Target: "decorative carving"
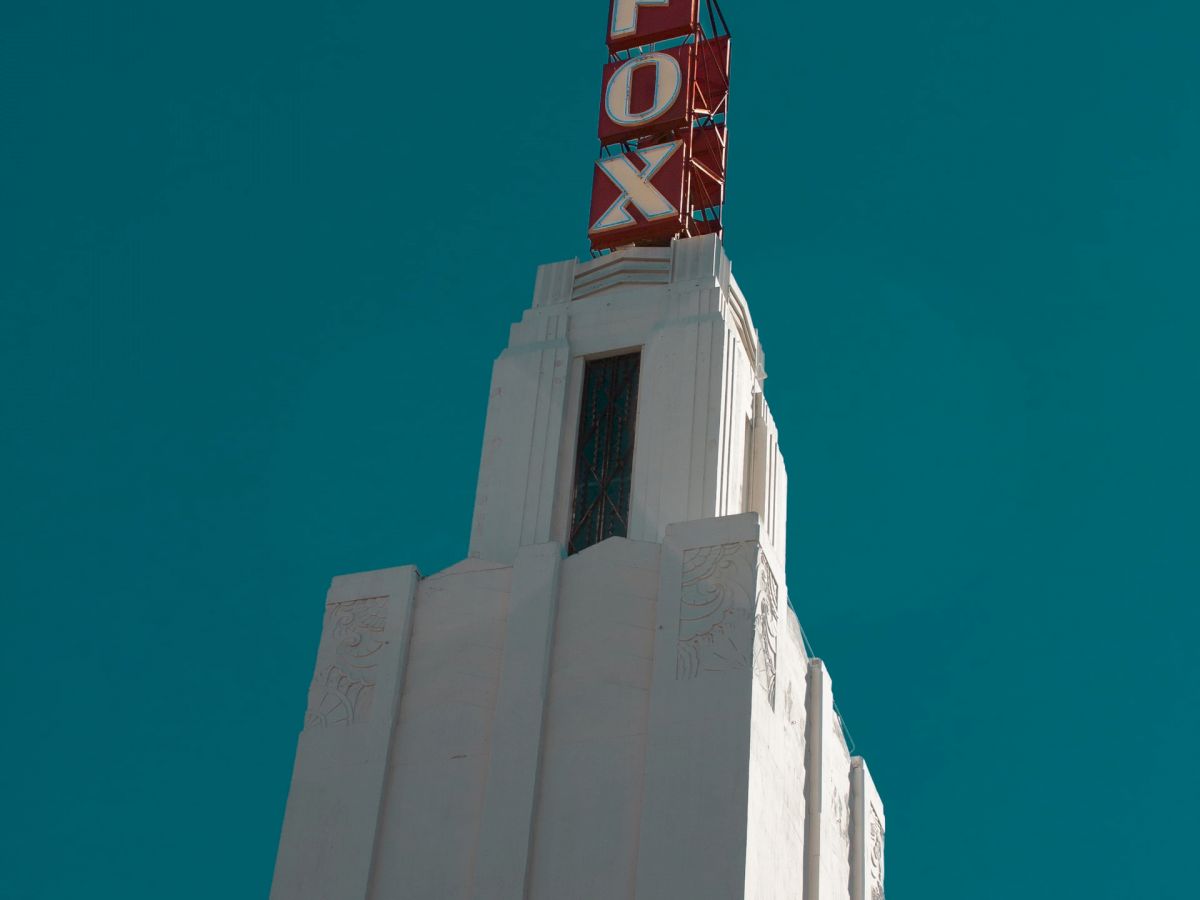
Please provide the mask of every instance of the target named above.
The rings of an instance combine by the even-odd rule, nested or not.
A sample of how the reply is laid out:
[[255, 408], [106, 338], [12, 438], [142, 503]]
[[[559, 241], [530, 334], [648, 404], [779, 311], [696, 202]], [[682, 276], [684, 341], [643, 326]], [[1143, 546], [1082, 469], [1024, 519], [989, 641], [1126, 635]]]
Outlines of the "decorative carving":
[[327, 607], [317, 666], [310, 689], [305, 727], [349, 726], [368, 719], [376, 680], [374, 670], [377, 664], [376, 655], [385, 644], [384, 635], [387, 613], [387, 597], [373, 597], [333, 604]]
[[868, 839], [869, 843], [869, 855], [867, 863], [869, 880], [871, 884], [871, 900], [884, 900], [884, 892], [883, 849], [884, 833], [880, 817], [875, 807], [871, 804]]
[[740, 542], [688, 550], [684, 552], [676, 673], [678, 679], [693, 679], [702, 671], [726, 671], [743, 669], [750, 665], [752, 630], [755, 607], [753, 592], [756, 545], [752, 542]]
[[848, 843], [849, 839], [849, 828], [848, 805], [847, 799], [836, 784], [832, 786], [832, 796], [831, 803], [834, 822], [836, 832]]
[[769, 565], [765, 554], [760, 551], [759, 558], [757, 608], [755, 628], [755, 674], [767, 694], [771, 709], [775, 710], [777, 668], [778, 585]]

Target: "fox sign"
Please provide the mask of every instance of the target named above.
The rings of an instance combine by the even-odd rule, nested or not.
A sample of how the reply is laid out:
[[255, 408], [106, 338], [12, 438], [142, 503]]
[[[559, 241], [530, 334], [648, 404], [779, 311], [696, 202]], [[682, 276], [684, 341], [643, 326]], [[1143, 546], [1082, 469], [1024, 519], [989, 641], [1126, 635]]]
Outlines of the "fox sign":
[[675, 236], [718, 232], [724, 197], [725, 165], [725, 117], [728, 95], [729, 35], [716, 35], [716, 21], [710, 23], [714, 34], [706, 38], [699, 16], [698, 0], [610, 0], [607, 42], [611, 57], [603, 72], [598, 132], [602, 157], [595, 163], [589, 235], [593, 252], [630, 244], [666, 244]]

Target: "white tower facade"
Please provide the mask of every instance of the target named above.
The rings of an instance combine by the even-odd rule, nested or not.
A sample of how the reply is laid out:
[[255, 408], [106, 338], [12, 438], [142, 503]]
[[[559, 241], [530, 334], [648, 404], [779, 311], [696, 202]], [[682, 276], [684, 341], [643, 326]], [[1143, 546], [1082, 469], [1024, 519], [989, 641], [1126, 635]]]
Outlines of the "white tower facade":
[[808, 657], [785, 586], [786, 475], [774, 421], [763, 396], [764, 364], [758, 335], [718, 238], [712, 235], [540, 267], [533, 299], [494, 367], [468, 559], [428, 577], [407, 566], [333, 579], [276, 865], [272, 900], [553, 900], [795, 898], [806, 900], [882, 900], [884, 811], [865, 764], [848, 753], [824, 664]]

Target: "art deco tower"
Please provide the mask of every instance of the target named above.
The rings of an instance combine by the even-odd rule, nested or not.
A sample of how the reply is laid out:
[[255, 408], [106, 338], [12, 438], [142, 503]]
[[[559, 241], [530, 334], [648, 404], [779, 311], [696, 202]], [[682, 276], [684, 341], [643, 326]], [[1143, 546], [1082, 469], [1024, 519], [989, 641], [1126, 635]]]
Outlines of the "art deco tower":
[[[864, 762], [848, 753], [824, 664], [807, 656], [786, 582], [787, 479], [777, 429], [764, 396], [764, 350], [717, 234], [684, 229], [664, 246], [627, 246], [585, 262], [559, 262], [539, 268], [533, 298], [494, 366], [468, 557], [450, 569], [424, 576], [411, 566], [336, 577], [330, 589], [275, 871], [272, 900], [587, 900], [882, 899], [884, 811]], [[645, 175], [655, 148], [644, 144], [631, 169]], [[636, 192], [629, 200], [631, 222], [646, 226]], [[642, 0], [642, 13], [670, 3]], [[631, 2], [613, 0], [614, 18]]]

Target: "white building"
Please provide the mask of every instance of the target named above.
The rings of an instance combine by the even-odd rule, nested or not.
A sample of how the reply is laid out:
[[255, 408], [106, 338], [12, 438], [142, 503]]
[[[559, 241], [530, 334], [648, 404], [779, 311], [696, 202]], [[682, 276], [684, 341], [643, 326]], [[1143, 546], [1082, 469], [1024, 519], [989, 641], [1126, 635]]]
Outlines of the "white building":
[[794, 898], [819, 900], [877, 900], [883, 896], [883, 807], [864, 763], [847, 752], [825, 665], [807, 656], [785, 584], [786, 476], [775, 425], [763, 395], [764, 361], [756, 330], [717, 237], [709, 236], [540, 267], [533, 299], [494, 367], [468, 559], [427, 577], [411, 566], [343, 576], [333, 579], [276, 865], [272, 900], [556, 900]]

